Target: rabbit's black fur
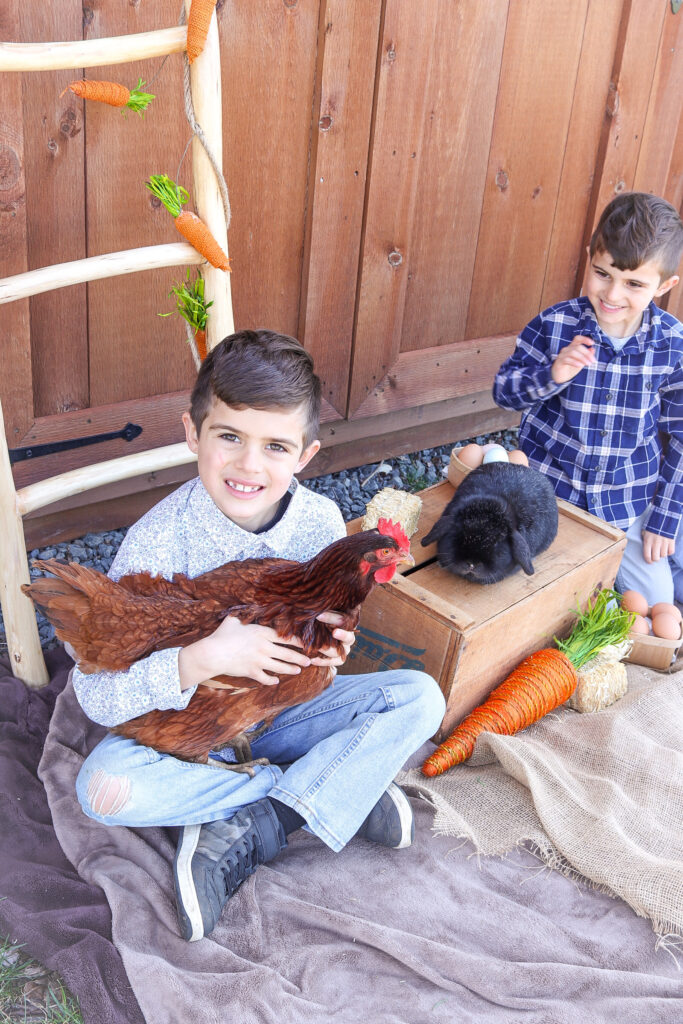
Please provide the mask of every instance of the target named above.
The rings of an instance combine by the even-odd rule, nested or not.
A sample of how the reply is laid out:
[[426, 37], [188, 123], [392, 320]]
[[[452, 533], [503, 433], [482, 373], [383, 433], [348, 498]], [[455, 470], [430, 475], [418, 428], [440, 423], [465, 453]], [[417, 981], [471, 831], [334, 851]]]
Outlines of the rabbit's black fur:
[[507, 463], [492, 463], [475, 468], [466, 476], [440, 518], [422, 542], [424, 546], [436, 541], [439, 565], [466, 579], [484, 584], [497, 582], [517, 571], [521, 567], [528, 576], [534, 573], [532, 558], [549, 547], [557, 534], [558, 518], [556, 498], [551, 484], [541, 473], [530, 467]]

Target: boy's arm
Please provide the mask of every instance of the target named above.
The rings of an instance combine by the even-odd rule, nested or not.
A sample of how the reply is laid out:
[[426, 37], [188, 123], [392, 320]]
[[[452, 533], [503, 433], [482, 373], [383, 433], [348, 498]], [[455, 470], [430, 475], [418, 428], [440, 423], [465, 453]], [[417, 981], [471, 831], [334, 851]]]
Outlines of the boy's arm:
[[496, 376], [493, 388], [493, 396], [496, 403], [503, 408], [514, 410], [523, 410], [550, 398], [564, 389], [568, 384], [593, 358], [582, 351], [593, 347], [589, 338], [577, 337], [557, 353], [551, 351], [550, 340], [544, 318], [539, 314], [519, 335], [514, 353], [503, 363]]
[[683, 367], [679, 366], [660, 390], [661, 398], [660, 417], [658, 425], [659, 430], [668, 436], [667, 449], [661, 463], [657, 490], [644, 523], [645, 531], [674, 541], [680, 524], [683, 507]]

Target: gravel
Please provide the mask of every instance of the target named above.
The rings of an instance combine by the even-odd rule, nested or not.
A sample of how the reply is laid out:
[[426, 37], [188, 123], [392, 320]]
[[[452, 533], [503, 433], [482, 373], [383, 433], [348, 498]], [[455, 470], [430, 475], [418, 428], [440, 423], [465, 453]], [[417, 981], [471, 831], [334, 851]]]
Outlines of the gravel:
[[[483, 435], [479, 435], [456, 442], [399, 456], [306, 480], [305, 486], [334, 500], [340, 508], [345, 522], [364, 514], [366, 505], [379, 490], [389, 487], [415, 492], [441, 481], [446, 474], [451, 450], [455, 446], [474, 442], [481, 444], [496, 442], [511, 450], [517, 446], [517, 428]], [[56, 558], [79, 563], [106, 573], [126, 533], [126, 527], [112, 531], [87, 534], [83, 537], [30, 551], [28, 560]], [[44, 649], [58, 646], [53, 627], [38, 613], [39, 633]], [[4, 631], [0, 615], [0, 649], [6, 647]], [[40, 571], [30, 568], [31, 579], [43, 575]]]

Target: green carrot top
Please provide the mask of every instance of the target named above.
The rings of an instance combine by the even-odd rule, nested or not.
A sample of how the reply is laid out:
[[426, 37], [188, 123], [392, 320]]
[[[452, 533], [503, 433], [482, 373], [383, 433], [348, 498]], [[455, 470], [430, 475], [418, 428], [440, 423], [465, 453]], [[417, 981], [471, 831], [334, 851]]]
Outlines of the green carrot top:
[[607, 646], [619, 644], [628, 636], [635, 616], [620, 606], [621, 596], [614, 590], [607, 588], [599, 591], [592, 603], [588, 601], [586, 611], [579, 614], [578, 620], [570, 636], [564, 641], [554, 638], [556, 645], [568, 658], [577, 670]]
[[175, 219], [180, 215], [183, 205], [188, 202], [189, 196], [188, 191], [171, 180], [166, 174], [161, 175], [151, 175], [145, 186], [159, 199]]

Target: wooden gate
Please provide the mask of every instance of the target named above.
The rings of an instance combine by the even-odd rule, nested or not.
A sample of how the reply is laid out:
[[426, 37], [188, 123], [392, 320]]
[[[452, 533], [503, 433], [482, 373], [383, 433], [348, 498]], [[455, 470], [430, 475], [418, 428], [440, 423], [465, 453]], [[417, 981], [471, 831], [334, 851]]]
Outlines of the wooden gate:
[[[516, 418], [492, 406], [491, 378], [523, 325], [541, 308], [575, 293], [582, 280], [585, 246], [597, 212], [618, 191], [633, 188], [660, 193], [680, 208], [683, 201], [683, 14], [674, 14], [670, 0], [575, 0], [565, 5], [542, 0], [297, 0], [219, 0], [225, 174], [233, 204], [230, 245], [236, 327], [268, 326], [302, 338], [324, 381], [323, 449], [309, 470], [320, 473], [502, 426]], [[0, 74], [0, 276], [100, 253], [176, 240], [170, 219], [143, 187], [150, 173], [175, 175], [189, 134], [181, 104], [181, 58], [173, 56], [128, 66], [126, 84], [142, 76], [157, 97], [144, 119], [60, 95], [73, 73]], [[15, 473], [18, 487], [67, 468], [181, 440], [180, 417], [194, 373], [180, 322], [156, 316], [172, 308], [167, 294], [180, 272], [154, 271], [70, 288], [2, 306], [0, 313], [0, 389], [11, 447], [119, 430], [129, 421], [144, 427], [141, 437], [18, 464]], [[178, 1], [54, 0], [49, 6], [6, 1], [0, 14], [0, 36], [11, 42], [115, 36], [169, 26], [178, 18]], [[30, 543], [131, 521], [188, 472], [173, 470], [92, 494], [87, 508], [73, 498], [25, 526]], [[683, 288], [671, 294], [670, 311], [683, 314]], [[97, 77], [116, 79], [118, 68], [104, 68]], [[190, 186], [187, 158], [178, 179]]]

